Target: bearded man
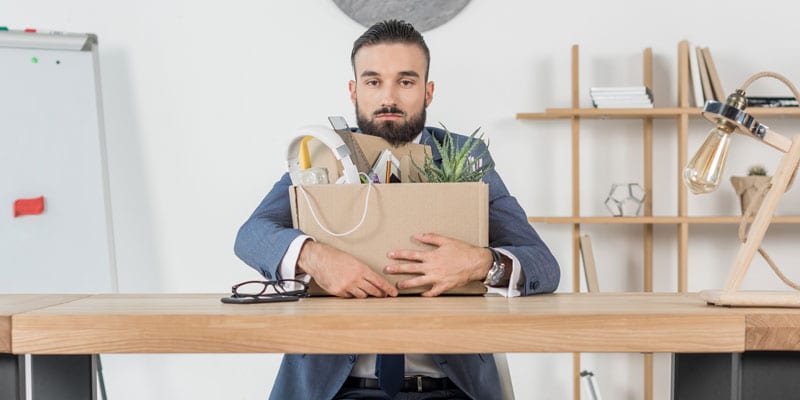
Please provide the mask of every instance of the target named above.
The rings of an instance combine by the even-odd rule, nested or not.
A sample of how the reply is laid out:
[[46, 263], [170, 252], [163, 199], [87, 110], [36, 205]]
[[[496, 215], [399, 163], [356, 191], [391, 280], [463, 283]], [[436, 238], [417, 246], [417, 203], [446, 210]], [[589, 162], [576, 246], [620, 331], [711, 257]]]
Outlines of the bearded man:
[[[492, 170], [482, 179], [489, 187], [489, 247], [477, 247], [461, 241], [433, 233], [419, 233], [414, 239], [435, 247], [428, 251], [397, 249], [387, 255], [397, 262], [384, 267], [385, 274], [411, 274], [410, 278], [398, 282], [396, 287], [353, 255], [321, 243], [293, 228], [289, 200], [290, 177], [285, 173], [238, 232], [235, 245], [235, 254], [269, 280], [290, 279], [302, 274], [312, 277], [320, 287], [332, 295], [345, 298], [395, 297], [400, 289], [431, 285], [422, 296], [436, 296], [447, 290], [476, 281], [506, 289], [509, 295], [528, 295], [553, 292], [558, 286], [560, 271], [556, 260], [527, 220], [525, 212], [509, 193], [497, 172]], [[399, 355], [399, 381], [390, 387], [380, 378], [383, 355], [344, 354], [340, 355], [285, 355], [271, 394], [270, 399], [499, 399], [501, 395], [498, 373], [491, 354], [427, 354]], [[428, 80], [430, 52], [421, 34], [406, 22], [390, 20], [376, 23], [354, 42], [351, 54], [354, 77], [349, 83], [350, 97], [355, 106], [359, 132], [381, 137], [395, 145], [413, 142], [425, 144], [443, 140], [444, 131], [425, 126], [426, 110], [433, 98], [434, 83]], [[455, 144], [462, 145], [467, 137], [453, 134]], [[432, 157], [437, 164], [442, 159], [432, 146]], [[480, 155], [485, 149], [483, 143], [475, 152]], [[491, 156], [484, 155], [485, 162], [491, 162]]]

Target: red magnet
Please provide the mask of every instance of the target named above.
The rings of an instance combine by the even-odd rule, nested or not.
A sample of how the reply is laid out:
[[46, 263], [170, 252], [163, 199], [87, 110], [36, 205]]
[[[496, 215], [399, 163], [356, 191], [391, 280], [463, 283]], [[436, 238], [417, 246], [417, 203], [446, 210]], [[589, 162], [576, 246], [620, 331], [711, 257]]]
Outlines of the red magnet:
[[36, 198], [26, 199], [19, 199], [14, 202], [14, 217], [18, 217], [24, 215], [38, 215], [43, 213], [44, 209], [44, 196], [40, 196]]

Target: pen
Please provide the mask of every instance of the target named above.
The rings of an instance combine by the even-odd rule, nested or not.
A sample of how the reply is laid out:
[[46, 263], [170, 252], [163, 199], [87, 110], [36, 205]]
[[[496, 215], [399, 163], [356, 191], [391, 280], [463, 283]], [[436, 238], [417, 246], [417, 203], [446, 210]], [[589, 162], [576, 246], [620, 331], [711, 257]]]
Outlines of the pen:
[[391, 159], [387, 160], [386, 171], [386, 175], [385, 173], [386, 178], [384, 183], [390, 183], [391, 171]]

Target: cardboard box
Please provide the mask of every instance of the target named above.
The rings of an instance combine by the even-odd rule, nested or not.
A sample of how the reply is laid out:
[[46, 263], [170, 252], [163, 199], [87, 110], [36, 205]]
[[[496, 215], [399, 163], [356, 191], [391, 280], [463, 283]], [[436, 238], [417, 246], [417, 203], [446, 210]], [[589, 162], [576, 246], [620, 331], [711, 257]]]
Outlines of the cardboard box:
[[[335, 236], [326, 232], [320, 225], [335, 233], [347, 232], [358, 225], [364, 211], [369, 185], [336, 184], [299, 186], [290, 187], [291, 207], [294, 227], [314, 237], [317, 241], [330, 245], [353, 255], [381, 274], [384, 266], [398, 262], [387, 257], [388, 251], [396, 249], [430, 249], [434, 247], [416, 242], [413, 238], [414, 234], [431, 232], [455, 238], [477, 246], [488, 246], [488, 185], [482, 182], [467, 183], [413, 183], [373, 184], [369, 195], [366, 214], [362, 226], [346, 236]], [[482, 294], [487, 291], [481, 282], [473, 282], [466, 286], [449, 290], [447, 294]], [[384, 275], [393, 284], [400, 280], [406, 279], [407, 275]], [[426, 288], [401, 290], [401, 294], [422, 293]], [[312, 285], [312, 294], [321, 294], [321, 289]]]

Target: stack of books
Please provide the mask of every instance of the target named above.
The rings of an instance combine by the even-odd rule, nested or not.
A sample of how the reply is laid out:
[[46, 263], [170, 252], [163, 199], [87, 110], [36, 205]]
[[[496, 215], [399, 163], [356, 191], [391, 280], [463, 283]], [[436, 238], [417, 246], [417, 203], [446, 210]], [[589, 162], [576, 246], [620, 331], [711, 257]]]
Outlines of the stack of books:
[[594, 108], [653, 108], [653, 100], [652, 91], [647, 86], [619, 86], [617, 87], [594, 87], [590, 89], [590, 94]]
[[708, 47], [693, 45], [689, 47], [688, 55], [690, 84], [692, 88], [690, 92], [692, 98], [695, 106], [699, 107], [703, 107], [705, 101], [713, 100], [725, 102], [729, 93], [723, 89], [716, 67]]
[[[711, 55], [709, 48], [696, 45], [687, 46], [690, 76], [689, 75], [691, 88], [690, 92], [693, 103], [696, 107], [703, 107], [705, 101], [714, 100], [721, 102], [725, 102], [730, 93], [725, 91], [720, 80], [715, 63]], [[793, 97], [747, 96], [748, 103], [747, 107], [798, 107], [798, 100]]]
[[799, 105], [797, 99], [793, 97], [783, 97], [761, 96], [746, 96], [747, 102], [747, 107], [798, 107]]

